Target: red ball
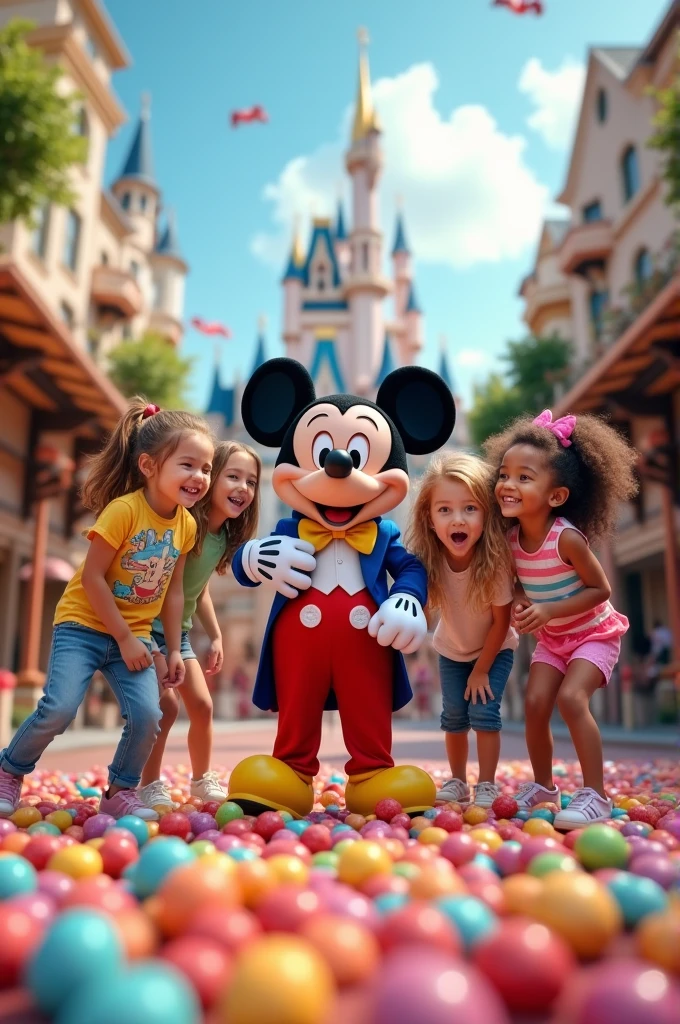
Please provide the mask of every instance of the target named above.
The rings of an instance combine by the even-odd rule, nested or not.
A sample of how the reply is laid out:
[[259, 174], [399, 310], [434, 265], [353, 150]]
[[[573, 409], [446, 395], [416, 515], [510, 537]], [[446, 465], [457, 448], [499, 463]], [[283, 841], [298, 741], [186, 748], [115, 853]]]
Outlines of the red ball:
[[105, 836], [104, 841], [99, 850], [103, 864], [103, 872], [112, 879], [118, 879], [128, 865], [133, 863], [139, 858], [139, 851], [136, 840], [131, 835], [121, 832], [113, 831]]
[[42, 814], [43, 818], [48, 814], [62, 808], [59, 808], [57, 804], [52, 802], [46, 801], [42, 801], [36, 805], [36, 809]]
[[179, 812], [171, 812], [161, 816], [159, 824], [159, 834], [175, 836], [186, 840], [191, 830], [191, 825], [186, 814]]
[[450, 833], [461, 831], [463, 824], [463, 819], [461, 815], [454, 811], [448, 810], [441, 810], [432, 822], [432, 826], [441, 828]]
[[78, 880], [70, 892], [63, 900], [62, 908], [81, 907], [94, 908], [115, 916], [122, 911], [137, 907], [137, 902], [131, 893], [121, 887], [120, 883], [115, 883], [111, 878], [104, 874]]
[[234, 819], [226, 823], [221, 831], [225, 834], [240, 836], [251, 831], [251, 824], [253, 823], [244, 817], [239, 819]]
[[642, 805], [638, 806], [634, 806], [627, 811], [630, 821], [640, 821], [651, 825], [655, 828], [661, 816], [661, 812], [657, 809], [648, 805]]
[[311, 825], [302, 834], [300, 838], [303, 845], [307, 847], [313, 854], [330, 850], [332, 846], [332, 842], [329, 829], [322, 825]]
[[409, 883], [406, 878], [398, 875], [386, 874], [378, 874], [369, 877], [358, 887], [360, 892], [364, 895], [373, 900], [379, 895], [388, 894], [407, 894], [409, 890]]
[[543, 925], [529, 919], [514, 917], [501, 920], [499, 928], [475, 946], [472, 955], [473, 962], [493, 984], [510, 1010], [522, 1013], [548, 1012], [565, 985], [569, 984], [577, 965], [571, 949], [560, 936]]
[[585, 831], [582, 827], [565, 833], [563, 839], [563, 847], [569, 850], [573, 850], [576, 843], [581, 834]]
[[289, 884], [280, 886], [266, 893], [257, 905], [256, 912], [259, 921], [265, 931], [276, 932], [296, 932], [302, 923], [318, 914], [321, 909], [321, 902], [316, 892], [301, 886]]
[[391, 822], [391, 819], [402, 812], [402, 806], [396, 799], [390, 798], [383, 798], [377, 804], [375, 810], [376, 817], [380, 820]]
[[427, 945], [457, 956], [461, 952], [461, 943], [456, 930], [447, 917], [435, 907], [423, 901], [414, 901], [388, 914], [381, 920], [377, 930], [377, 936], [383, 951], [388, 952], [402, 946]]
[[260, 814], [252, 826], [252, 831], [259, 835], [267, 842], [277, 830], [285, 828], [285, 821], [277, 811], [267, 811]]
[[274, 842], [267, 844], [261, 852], [261, 859], [267, 859], [282, 854], [289, 855], [297, 857], [306, 864], [310, 863], [312, 854], [308, 847], [297, 841], [293, 842], [276, 840]]
[[27, 860], [39, 871], [43, 870], [53, 853], [62, 848], [61, 837], [47, 834], [39, 834], [32, 837], [22, 851], [21, 856]]
[[497, 819], [510, 819], [514, 817], [519, 809], [519, 805], [515, 799], [508, 795], [501, 795], [493, 801], [491, 808]]
[[185, 934], [198, 936], [216, 942], [232, 954], [235, 954], [263, 932], [261, 926], [255, 915], [246, 909], [211, 906], [204, 906], [193, 916]]
[[233, 971], [233, 964], [231, 956], [225, 948], [213, 940], [196, 935], [184, 935], [166, 944], [160, 952], [160, 957], [172, 965], [185, 976], [195, 991], [204, 1010], [210, 1010], [221, 994], [229, 985]]
[[524, 870], [535, 857], [543, 853], [556, 852], [565, 853], [564, 844], [559, 841], [548, 836], [533, 836], [524, 843], [520, 857], [520, 867]]
[[217, 811], [224, 801], [212, 800], [213, 801], [208, 801], [203, 805], [202, 812], [210, 814], [214, 817]]
[[35, 918], [23, 909], [13, 908], [10, 903], [0, 903], [0, 989], [16, 985], [23, 971], [24, 965], [40, 942], [43, 934], [43, 923]]
[[68, 827], [63, 834], [72, 838], [77, 842], [82, 843], [84, 839], [84, 830], [82, 826], [74, 824]]
[[411, 819], [409, 815], [404, 812], [396, 815], [390, 821], [390, 825], [394, 827], [400, 827], [405, 829], [408, 831], [411, 827]]

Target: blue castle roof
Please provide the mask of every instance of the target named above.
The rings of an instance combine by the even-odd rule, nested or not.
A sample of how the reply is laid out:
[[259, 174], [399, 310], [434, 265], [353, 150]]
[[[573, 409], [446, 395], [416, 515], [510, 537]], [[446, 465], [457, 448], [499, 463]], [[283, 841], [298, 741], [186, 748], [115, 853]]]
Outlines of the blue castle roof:
[[422, 310], [418, 303], [415, 292], [415, 286], [411, 281], [408, 299], [406, 307], [406, 312], [422, 313]]
[[175, 216], [173, 211], [168, 211], [166, 227], [161, 235], [156, 247], [155, 251], [160, 254], [174, 257], [178, 259], [183, 259], [178, 239]]
[[344, 220], [344, 214], [342, 201], [338, 200], [337, 213], [335, 229], [335, 239], [341, 241], [346, 239], [347, 235]]
[[251, 371], [251, 375], [261, 366], [263, 365], [267, 358], [266, 356], [265, 341], [264, 335], [262, 331], [260, 331], [257, 338], [256, 351]]
[[379, 388], [385, 379], [395, 368], [395, 364], [392, 354], [390, 338], [387, 332], [385, 335], [382, 360], [380, 368], [374, 385]]
[[339, 287], [341, 282], [339, 268], [336, 257], [330, 223], [324, 220], [315, 222], [306, 260], [303, 269], [303, 279], [305, 286], [309, 286], [310, 265], [317, 247], [323, 239], [325, 243], [332, 270], [332, 283], [335, 288]]
[[222, 387], [219, 377], [219, 367], [216, 366], [215, 369], [211, 394], [205, 413], [220, 415], [224, 418], [225, 426], [230, 427], [234, 421], [234, 389]]
[[440, 360], [438, 370], [439, 375], [444, 381], [451, 392], [454, 393], [454, 383], [453, 376], [449, 368], [447, 353], [445, 349], [440, 353]]
[[136, 131], [132, 143], [118, 179], [130, 178], [137, 179], [156, 188], [156, 184], [153, 167], [150, 126], [150, 117], [148, 107], [145, 103], [141, 111]]
[[406, 239], [402, 213], [398, 213], [397, 217], [396, 226], [395, 239], [392, 251], [392, 255], [403, 252], [409, 255], [410, 251]]
[[312, 380], [316, 382], [324, 364], [328, 365], [337, 393], [343, 393], [345, 390], [341, 371], [338, 362], [334, 341], [329, 339], [319, 339], [317, 340], [310, 374]]

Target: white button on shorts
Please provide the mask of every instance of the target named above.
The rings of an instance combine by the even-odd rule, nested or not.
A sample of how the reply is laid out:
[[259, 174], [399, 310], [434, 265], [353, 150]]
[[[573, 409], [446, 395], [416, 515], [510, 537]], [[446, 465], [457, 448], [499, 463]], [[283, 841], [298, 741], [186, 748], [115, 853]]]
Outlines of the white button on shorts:
[[300, 620], [303, 625], [309, 628], [314, 628], [320, 624], [322, 617], [321, 611], [317, 605], [310, 604], [303, 607], [300, 612]]
[[350, 624], [357, 629], [363, 629], [367, 627], [371, 617], [369, 609], [362, 605], [357, 605], [351, 611], [349, 617]]

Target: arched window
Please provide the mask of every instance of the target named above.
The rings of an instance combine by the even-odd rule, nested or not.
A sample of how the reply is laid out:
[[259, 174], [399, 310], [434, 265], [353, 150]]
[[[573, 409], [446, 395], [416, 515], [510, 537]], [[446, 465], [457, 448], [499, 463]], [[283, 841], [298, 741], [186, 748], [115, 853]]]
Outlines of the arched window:
[[637, 149], [631, 145], [625, 150], [621, 160], [621, 167], [624, 201], [629, 202], [639, 190], [640, 186], [640, 176]]
[[131, 196], [129, 192], [124, 192], [121, 198], [121, 204], [122, 208], [126, 211], [130, 209], [131, 201]]
[[654, 271], [652, 258], [648, 249], [642, 248], [638, 253], [635, 259], [634, 268], [635, 280], [638, 286], [642, 287], [651, 277]]
[[602, 88], [598, 90], [596, 101], [596, 108], [597, 118], [600, 123], [604, 123], [606, 121], [608, 112], [608, 99], [607, 92]]
[[73, 133], [85, 140], [85, 154], [83, 160], [83, 165], [87, 164], [89, 153], [89, 144], [90, 126], [87, 111], [84, 105], [80, 105], [78, 109], [76, 117], [73, 123]]

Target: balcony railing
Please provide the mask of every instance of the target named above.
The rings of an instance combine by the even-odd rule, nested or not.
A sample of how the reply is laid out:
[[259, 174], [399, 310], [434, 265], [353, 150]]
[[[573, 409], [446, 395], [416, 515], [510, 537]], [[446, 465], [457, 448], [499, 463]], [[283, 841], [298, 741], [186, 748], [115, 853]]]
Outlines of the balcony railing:
[[143, 299], [141, 291], [135, 279], [129, 272], [113, 268], [107, 265], [101, 265], [94, 268], [92, 276], [92, 298], [94, 302], [100, 309], [112, 311], [122, 319], [130, 319], [139, 314], [143, 305]]
[[603, 263], [611, 253], [613, 245], [613, 235], [611, 223], [605, 219], [581, 224], [571, 228], [564, 240], [559, 251], [559, 263], [561, 271], [566, 274], [582, 273], [589, 266]]

